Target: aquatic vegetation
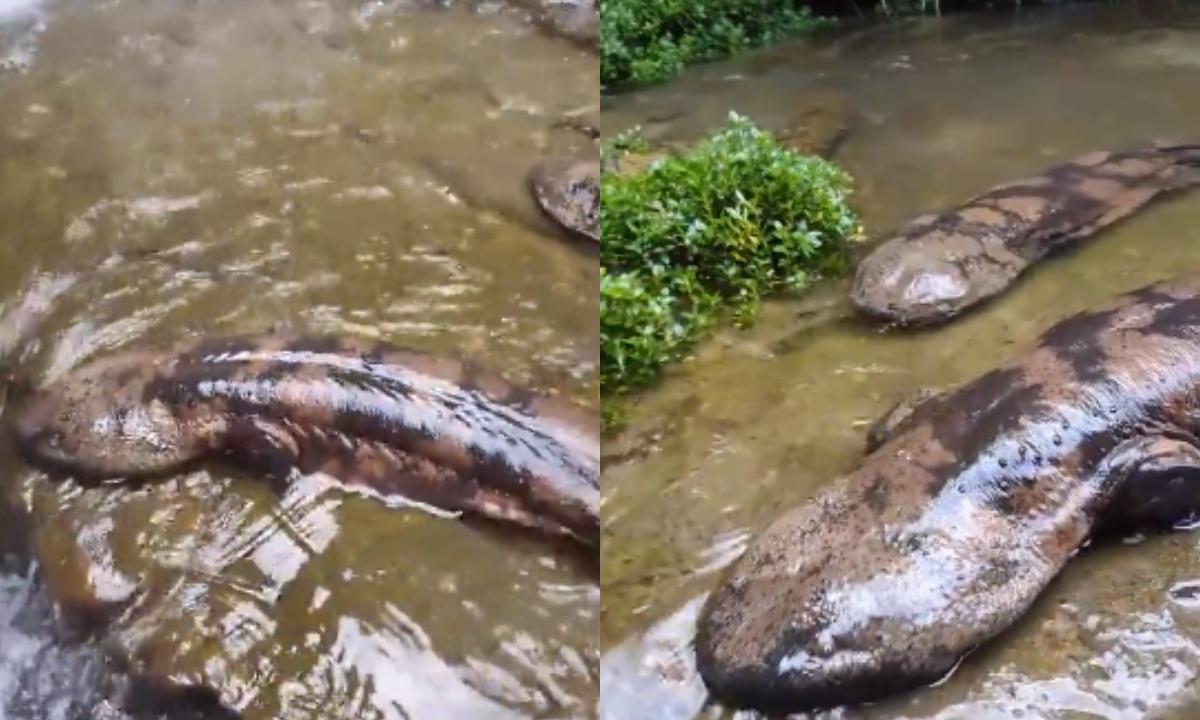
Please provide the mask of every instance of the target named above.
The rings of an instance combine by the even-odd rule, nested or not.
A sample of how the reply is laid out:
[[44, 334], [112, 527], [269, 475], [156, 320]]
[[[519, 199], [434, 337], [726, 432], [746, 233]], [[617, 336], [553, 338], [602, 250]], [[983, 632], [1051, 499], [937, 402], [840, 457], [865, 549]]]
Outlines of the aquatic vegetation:
[[814, 16], [808, 8], [793, 2], [774, 2], [770, 0], [665, 0], [661, 2], [645, 2], [641, 0], [605, 0], [601, 5], [601, 81], [604, 86], [661, 81], [675, 74], [686, 65], [736, 54], [743, 50], [813, 30], [830, 22]]
[[643, 153], [652, 151], [652, 144], [643, 136], [641, 126], [636, 126], [604, 140], [601, 144], [601, 158], [603, 163], [615, 158], [619, 158], [630, 152], [637, 153]]
[[729, 125], [685, 154], [657, 161], [643, 174], [629, 175], [607, 172], [602, 176], [601, 383], [605, 400], [645, 385], [655, 379], [665, 364], [680, 359], [707, 327], [726, 311], [739, 324], [751, 323], [764, 294], [800, 290], [821, 276], [843, 272], [848, 267], [848, 245], [860, 235], [859, 220], [847, 204], [851, 178], [834, 164], [815, 156], [803, 156], [782, 147], [749, 121], [734, 114]]
[[701, 288], [692, 269], [685, 269], [674, 272], [652, 272], [602, 273], [601, 286], [602, 384], [605, 392], [620, 392], [646, 384], [655, 378], [662, 364], [682, 358], [699, 331], [712, 321], [716, 304], [714, 295]]

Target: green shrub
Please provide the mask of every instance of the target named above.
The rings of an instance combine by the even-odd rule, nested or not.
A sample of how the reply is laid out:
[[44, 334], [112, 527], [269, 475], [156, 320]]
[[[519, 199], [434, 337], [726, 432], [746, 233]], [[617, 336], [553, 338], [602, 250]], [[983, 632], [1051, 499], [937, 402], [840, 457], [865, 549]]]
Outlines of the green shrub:
[[633, 271], [613, 274], [602, 268], [601, 285], [601, 375], [603, 392], [619, 393], [650, 383], [665, 363], [680, 359], [689, 348], [698, 331], [713, 322], [717, 298], [700, 287], [691, 268], [656, 274]]
[[750, 47], [768, 44], [781, 38], [809, 31], [827, 22], [814, 17], [807, 7], [785, 0], [604, 0], [601, 4], [601, 81], [604, 86], [661, 81], [673, 75], [686, 65], [731, 55]]
[[844, 271], [848, 264], [848, 246], [860, 233], [859, 221], [846, 203], [850, 180], [843, 171], [821, 158], [799, 155], [782, 147], [748, 121], [733, 114], [728, 126], [688, 153], [656, 162], [645, 174], [625, 176], [606, 171], [602, 177], [601, 380], [605, 399], [651, 383], [665, 364], [682, 357], [722, 310], [742, 325], [753, 320], [761, 297], [773, 291], [802, 289], [817, 277]]
[[630, 152], [641, 153], [649, 152], [653, 149], [651, 145], [642, 134], [642, 129], [639, 125], [604, 140], [601, 144], [601, 155], [602, 161], [610, 157], [620, 157]]

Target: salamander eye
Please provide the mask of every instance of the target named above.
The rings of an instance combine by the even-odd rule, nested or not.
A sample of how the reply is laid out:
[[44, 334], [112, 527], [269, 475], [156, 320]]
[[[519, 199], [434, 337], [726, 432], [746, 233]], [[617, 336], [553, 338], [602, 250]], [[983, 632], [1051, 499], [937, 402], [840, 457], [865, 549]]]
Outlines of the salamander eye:
[[60, 432], [52, 430], [45, 430], [41, 435], [39, 442], [47, 449], [56, 452], [63, 450], [63, 436]]

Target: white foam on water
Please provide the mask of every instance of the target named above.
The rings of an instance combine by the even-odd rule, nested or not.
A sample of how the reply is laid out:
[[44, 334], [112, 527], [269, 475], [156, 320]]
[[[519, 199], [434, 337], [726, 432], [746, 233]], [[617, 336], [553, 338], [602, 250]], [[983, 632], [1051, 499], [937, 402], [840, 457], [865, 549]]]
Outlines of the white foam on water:
[[0, 576], [0, 720], [10, 720], [5, 699], [13, 696], [21, 673], [20, 668], [36, 655], [41, 646], [40, 642], [15, 630], [12, 623], [18, 611], [27, 601], [30, 585], [28, 580], [18, 577]]
[[37, 41], [46, 26], [41, 11], [43, 0], [0, 0], [0, 70], [26, 70], [33, 62], [37, 47]]
[[97, 652], [88, 646], [72, 647], [57, 642], [54, 636], [54, 621], [45, 596], [39, 592], [33, 576], [11, 575], [0, 571], [0, 720], [130, 720], [127, 716], [113, 708], [100, 694], [100, 660]]
[[34, 18], [40, 16], [42, 5], [44, 0], [0, 0], [0, 23], [6, 23], [15, 20]]
[[0, 20], [4, 20], [15, 16], [28, 15], [32, 13], [40, 7], [42, 0], [0, 0]]

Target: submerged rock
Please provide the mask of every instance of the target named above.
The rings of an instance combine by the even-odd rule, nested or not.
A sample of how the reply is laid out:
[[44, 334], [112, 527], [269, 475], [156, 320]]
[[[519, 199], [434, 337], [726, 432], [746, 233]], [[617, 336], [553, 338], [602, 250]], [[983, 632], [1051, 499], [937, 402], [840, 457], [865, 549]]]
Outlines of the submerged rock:
[[[440, 188], [452, 203], [460, 203], [484, 213], [494, 214], [509, 223], [540, 234], [552, 233], [556, 229], [542, 209], [530, 180], [544, 168], [551, 170], [572, 164], [567, 158], [582, 159], [597, 156], [595, 122], [584, 107], [554, 113], [557, 117], [546, 122], [540, 116], [535, 123], [541, 123], [540, 142], [526, 148], [531, 157], [550, 158], [534, 168], [514, 166], [510, 157], [481, 155], [475, 148], [466, 144], [442, 146], [420, 159], [418, 165], [430, 184]], [[547, 175], [548, 186], [553, 188], [554, 180]], [[496, 107], [504, 106], [502, 100]]]

